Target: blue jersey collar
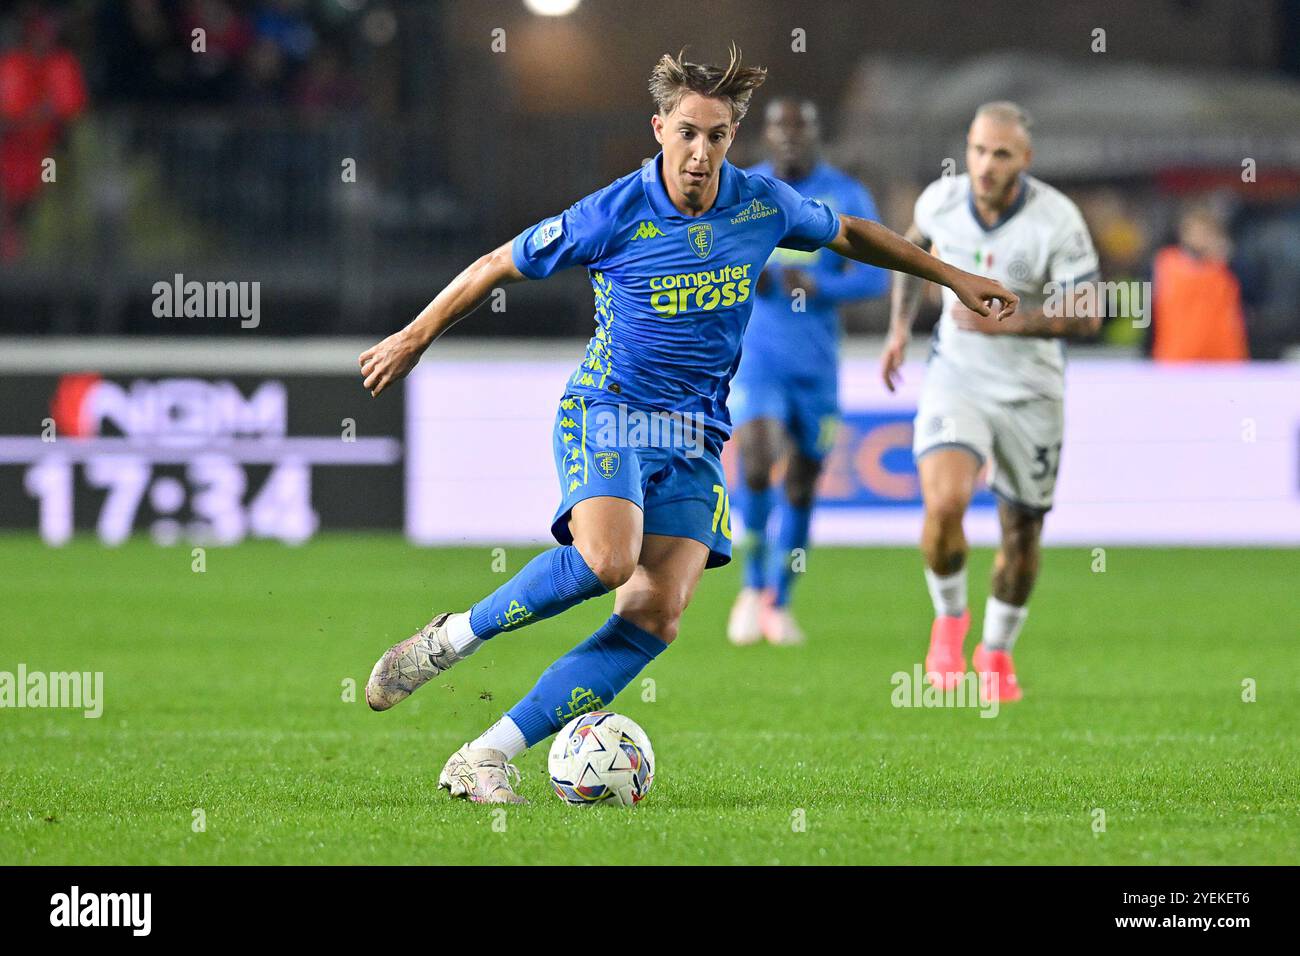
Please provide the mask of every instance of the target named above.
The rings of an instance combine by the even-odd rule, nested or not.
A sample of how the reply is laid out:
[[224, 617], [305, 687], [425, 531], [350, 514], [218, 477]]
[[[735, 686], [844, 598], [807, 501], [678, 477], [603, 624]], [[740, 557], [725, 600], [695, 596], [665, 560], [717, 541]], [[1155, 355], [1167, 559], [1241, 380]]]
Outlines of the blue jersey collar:
[[1018, 178], [1019, 190], [1015, 200], [992, 225], [987, 224], [979, 214], [974, 202], [973, 189], [968, 187], [968, 207], [972, 217], [985, 233], [994, 231], [1011, 219], [1023, 208], [1027, 200], [1030, 189], [1026, 176], [1022, 173]]
[[741, 197], [738, 172], [729, 161], [724, 160], [720, 173], [719, 191], [714, 204], [709, 211], [698, 217], [686, 216], [677, 209], [668, 196], [662, 177], [661, 165], [663, 156], [662, 151], [643, 166], [641, 177], [646, 198], [654, 212], [661, 217], [689, 220], [706, 218], [718, 210], [736, 205]]

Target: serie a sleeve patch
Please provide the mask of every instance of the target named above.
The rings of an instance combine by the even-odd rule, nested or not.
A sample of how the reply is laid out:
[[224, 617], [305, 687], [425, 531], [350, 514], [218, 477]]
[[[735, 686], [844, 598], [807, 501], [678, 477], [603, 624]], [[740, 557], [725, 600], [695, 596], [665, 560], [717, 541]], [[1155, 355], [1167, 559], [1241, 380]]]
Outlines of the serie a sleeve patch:
[[563, 234], [563, 217], [560, 216], [541, 224], [534, 234], [533, 242], [534, 248], [538, 250], [546, 248]]

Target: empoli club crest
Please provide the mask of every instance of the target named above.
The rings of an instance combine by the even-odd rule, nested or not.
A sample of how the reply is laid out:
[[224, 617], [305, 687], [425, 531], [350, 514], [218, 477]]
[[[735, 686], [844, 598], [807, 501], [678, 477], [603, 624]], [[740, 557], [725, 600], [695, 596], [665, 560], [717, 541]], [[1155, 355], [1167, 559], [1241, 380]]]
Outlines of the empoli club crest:
[[690, 226], [687, 231], [688, 241], [693, 251], [702, 259], [706, 259], [711, 251], [713, 241], [712, 223], [698, 223]]
[[566, 701], [568, 712], [564, 713], [560, 705], [555, 708], [556, 717], [563, 723], [567, 723], [571, 719], [582, 714], [602, 709], [604, 705], [603, 700], [590, 689], [577, 686], [572, 689], [570, 700]]
[[618, 451], [605, 451], [597, 453], [594, 457], [598, 469], [604, 478], [609, 479], [614, 477], [618, 472], [621, 461]]
[[520, 625], [532, 617], [532, 611], [516, 600], [512, 600], [507, 608], [505, 612], [505, 621], [502, 628], [509, 629]]

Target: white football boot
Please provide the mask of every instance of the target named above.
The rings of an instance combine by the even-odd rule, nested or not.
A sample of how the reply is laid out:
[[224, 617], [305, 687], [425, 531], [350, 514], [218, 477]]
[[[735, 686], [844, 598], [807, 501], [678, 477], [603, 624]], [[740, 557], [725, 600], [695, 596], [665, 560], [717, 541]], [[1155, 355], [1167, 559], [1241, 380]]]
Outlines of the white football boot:
[[787, 607], [764, 606], [760, 615], [762, 636], [773, 646], [798, 646], [805, 643], [806, 637]]
[[763, 602], [763, 595], [760, 589], [746, 587], [741, 590], [730, 613], [727, 628], [727, 637], [732, 644], [738, 646], [749, 646], [760, 642], [764, 636], [760, 627], [760, 613]]
[[438, 615], [414, 635], [392, 646], [376, 663], [366, 686], [366, 701], [374, 711], [384, 711], [396, 705], [429, 680], [447, 670], [453, 665], [463, 659], [450, 644], [447, 635], [446, 623], [452, 614], [444, 613]]
[[438, 787], [449, 791], [451, 797], [463, 799], [478, 803], [502, 803], [521, 804], [529, 802], [514, 791], [511, 781], [518, 782], [520, 774], [517, 768], [508, 761], [504, 752], [490, 748], [471, 749], [468, 742], [450, 757], [439, 776]]

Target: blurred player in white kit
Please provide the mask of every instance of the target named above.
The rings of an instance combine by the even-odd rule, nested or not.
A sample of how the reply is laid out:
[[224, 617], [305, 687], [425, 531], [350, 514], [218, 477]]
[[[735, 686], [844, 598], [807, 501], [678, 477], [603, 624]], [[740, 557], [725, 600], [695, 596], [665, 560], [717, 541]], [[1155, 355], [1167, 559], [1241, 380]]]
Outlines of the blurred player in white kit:
[[[985, 318], [967, 309], [946, 289], [915, 422], [914, 453], [918, 465], [925, 513], [921, 544], [935, 616], [925, 665], [928, 679], [943, 690], [955, 687], [966, 671], [963, 643], [970, 626], [966, 572], [967, 544], [962, 525], [982, 466], [991, 463], [989, 483], [998, 500], [1001, 537], [983, 623], [982, 639], [971, 658], [985, 698], [1008, 702], [1022, 698], [1011, 654], [1027, 615], [1027, 602], [1037, 576], [1042, 520], [1052, 506], [1063, 436], [1064, 337], [1095, 334], [1101, 322], [1086, 286], [1097, 278], [1098, 260], [1081, 212], [1064, 194], [1027, 174], [1032, 155], [1029, 117], [1015, 103], [994, 102], [979, 108], [968, 132], [965, 174], [938, 178], [918, 197], [908, 238], [946, 262], [999, 281], [1021, 296], [1020, 309], [1007, 319]], [[886, 387], [894, 389], [924, 289], [924, 280], [901, 274], [894, 277], [890, 333], [881, 362]]]

